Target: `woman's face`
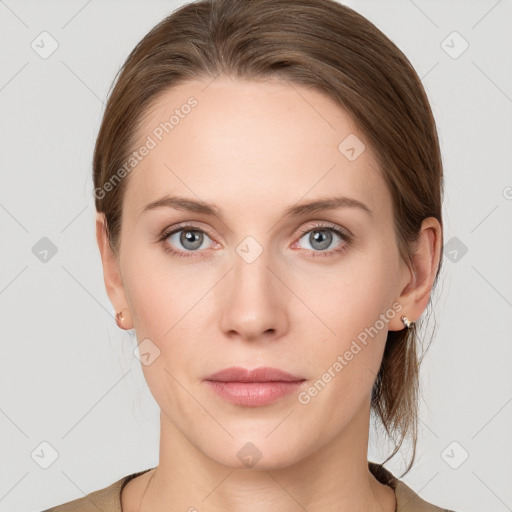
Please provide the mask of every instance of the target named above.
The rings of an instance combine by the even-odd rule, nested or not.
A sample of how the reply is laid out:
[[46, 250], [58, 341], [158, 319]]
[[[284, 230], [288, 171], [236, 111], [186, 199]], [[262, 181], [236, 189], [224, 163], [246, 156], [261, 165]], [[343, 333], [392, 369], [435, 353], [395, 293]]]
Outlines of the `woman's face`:
[[[397, 300], [411, 277], [407, 266], [400, 260], [394, 232], [391, 197], [369, 146], [356, 130], [349, 116], [324, 94], [298, 85], [275, 81], [240, 81], [223, 77], [184, 83], [163, 94], [147, 113], [137, 133], [138, 165], [130, 172], [124, 201], [119, 264], [123, 292], [141, 348], [144, 374], [151, 391], [162, 412], [162, 428], [214, 460], [232, 468], [247, 465], [247, 453], [262, 467], [286, 466], [344, 437], [365, 436], [372, 386], [380, 366], [388, 330], [403, 329]], [[232, 366], [247, 368], [273, 367], [303, 379], [298, 383], [273, 387], [292, 391], [271, 401], [236, 403], [218, 394], [205, 379], [213, 373]], [[166, 197], [210, 204], [217, 214], [175, 207], [147, 205]], [[365, 207], [348, 203], [325, 209], [298, 208], [311, 202], [344, 197], [362, 203]], [[225, 385], [234, 392], [251, 386]], [[265, 392], [272, 388], [269, 384], [258, 387]]]

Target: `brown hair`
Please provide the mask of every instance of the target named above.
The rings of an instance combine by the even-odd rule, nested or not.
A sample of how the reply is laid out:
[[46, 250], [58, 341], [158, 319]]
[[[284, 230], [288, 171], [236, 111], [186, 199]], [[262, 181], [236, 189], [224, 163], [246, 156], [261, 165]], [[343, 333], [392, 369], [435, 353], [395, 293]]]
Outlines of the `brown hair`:
[[[436, 125], [426, 94], [417, 73], [400, 49], [367, 19], [350, 8], [331, 0], [202, 0], [182, 6], [155, 26], [135, 47], [116, 76], [111, 89], [94, 151], [93, 170], [96, 210], [106, 215], [106, 229], [113, 252], [117, 254], [120, 240], [123, 196], [128, 178], [120, 180], [114, 187], [106, 187], [132, 152], [138, 125], [153, 101], [162, 93], [181, 82], [202, 78], [212, 79], [221, 73], [243, 79], [276, 78], [311, 87], [328, 95], [350, 114], [356, 126], [371, 145], [392, 196], [396, 237], [401, 257], [411, 266], [409, 242], [417, 240], [423, 219], [431, 216], [442, 222], [443, 171]], [[416, 452], [418, 413], [418, 378], [421, 359], [417, 358], [418, 326], [414, 323], [412, 328], [389, 332], [381, 366], [372, 389], [371, 407], [383, 424], [388, 435], [398, 438], [393, 452], [384, 463], [397, 453], [407, 435], [412, 435], [413, 454], [406, 472], [412, 467]], [[441, 269], [442, 245], [441, 257], [434, 281], [434, 287]]]

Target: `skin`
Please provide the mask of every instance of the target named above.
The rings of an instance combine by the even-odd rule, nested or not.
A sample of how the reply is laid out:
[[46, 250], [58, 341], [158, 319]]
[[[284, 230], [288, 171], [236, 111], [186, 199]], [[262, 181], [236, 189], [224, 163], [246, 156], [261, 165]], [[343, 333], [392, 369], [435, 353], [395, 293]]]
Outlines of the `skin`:
[[[137, 133], [140, 143], [193, 94], [199, 104], [131, 171], [124, 199], [120, 251], [117, 259], [107, 246], [103, 214], [97, 213], [97, 233], [107, 293], [116, 311], [124, 311], [124, 329], [135, 329], [139, 343], [148, 337], [161, 353], [149, 366], [141, 365], [151, 392], [160, 408], [160, 459], [157, 468], [132, 480], [122, 492], [123, 512], [136, 511], [150, 479], [141, 510], [164, 511], [174, 510], [225, 511], [394, 511], [396, 504], [393, 489], [378, 482], [369, 471], [367, 460], [371, 390], [381, 362], [388, 330], [404, 329], [400, 314], [415, 322], [427, 306], [440, 255], [441, 227], [435, 218], [425, 219], [413, 258], [415, 273], [400, 259], [394, 233], [391, 197], [369, 145], [355, 161], [349, 161], [337, 147], [351, 133], [363, 141], [349, 115], [329, 98], [316, 90], [278, 81], [248, 81], [221, 76], [215, 79], [190, 81], [166, 91], [148, 111]], [[296, 392], [264, 407], [246, 407], [229, 403], [211, 391], [202, 380], [211, 373], [233, 365], [251, 368], [270, 365], [306, 379], [300, 390], [309, 389], [361, 333], [397, 302], [403, 307], [307, 405], [299, 403]], [[282, 213], [288, 206], [332, 195], [344, 195], [361, 201], [372, 210], [372, 217], [360, 209], [348, 207], [285, 219]], [[220, 217], [162, 207], [139, 215], [144, 206], [168, 193], [216, 204], [225, 220]], [[327, 250], [299, 230], [320, 221], [331, 223], [355, 235], [350, 245], [333, 233]], [[162, 242], [155, 241], [164, 230], [187, 220], [206, 232], [200, 249], [180, 243], [179, 233]], [[248, 264], [235, 250], [249, 234], [264, 250], [256, 260]], [[236, 455], [250, 441], [263, 454], [250, 469]], [[193, 256], [181, 258], [164, 251], [165, 242]]]

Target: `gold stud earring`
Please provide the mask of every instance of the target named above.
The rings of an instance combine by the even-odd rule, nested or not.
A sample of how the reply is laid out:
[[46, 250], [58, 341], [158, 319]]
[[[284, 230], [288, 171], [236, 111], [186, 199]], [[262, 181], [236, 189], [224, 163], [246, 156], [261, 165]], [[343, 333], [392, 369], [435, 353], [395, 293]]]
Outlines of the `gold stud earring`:
[[124, 320], [125, 319], [123, 314], [122, 311], [120, 311], [116, 313], [116, 322], [118, 326], [118, 327], [122, 329], [122, 324]]
[[404, 324], [405, 325], [407, 329], [411, 328], [414, 323], [415, 322], [411, 322], [406, 316], [401, 316], [401, 319]]

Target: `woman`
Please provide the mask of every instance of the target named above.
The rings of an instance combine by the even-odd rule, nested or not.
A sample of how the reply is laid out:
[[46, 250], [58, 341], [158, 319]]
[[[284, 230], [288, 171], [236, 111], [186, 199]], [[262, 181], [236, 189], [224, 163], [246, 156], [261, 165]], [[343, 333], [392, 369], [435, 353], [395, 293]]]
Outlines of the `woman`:
[[154, 27], [130, 53], [110, 95], [96, 143], [93, 166], [98, 240], [107, 291], [121, 329], [135, 329], [144, 376], [161, 411], [159, 466], [127, 476], [106, 487], [50, 511], [93, 510], [135, 512], [174, 510], [245, 511], [299, 510], [446, 511], [424, 500], [382, 465], [367, 461], [370, 414], [374, 412], [395, 442], [394, 457], [407, 435], [416, 443], [418, 386], [417, 329], [440, 271], [442, 248], [442, 164], [435, 122], [422, 83], [404, 54], [367, 19], [333, 0], [205, 0], [185, 5]]

